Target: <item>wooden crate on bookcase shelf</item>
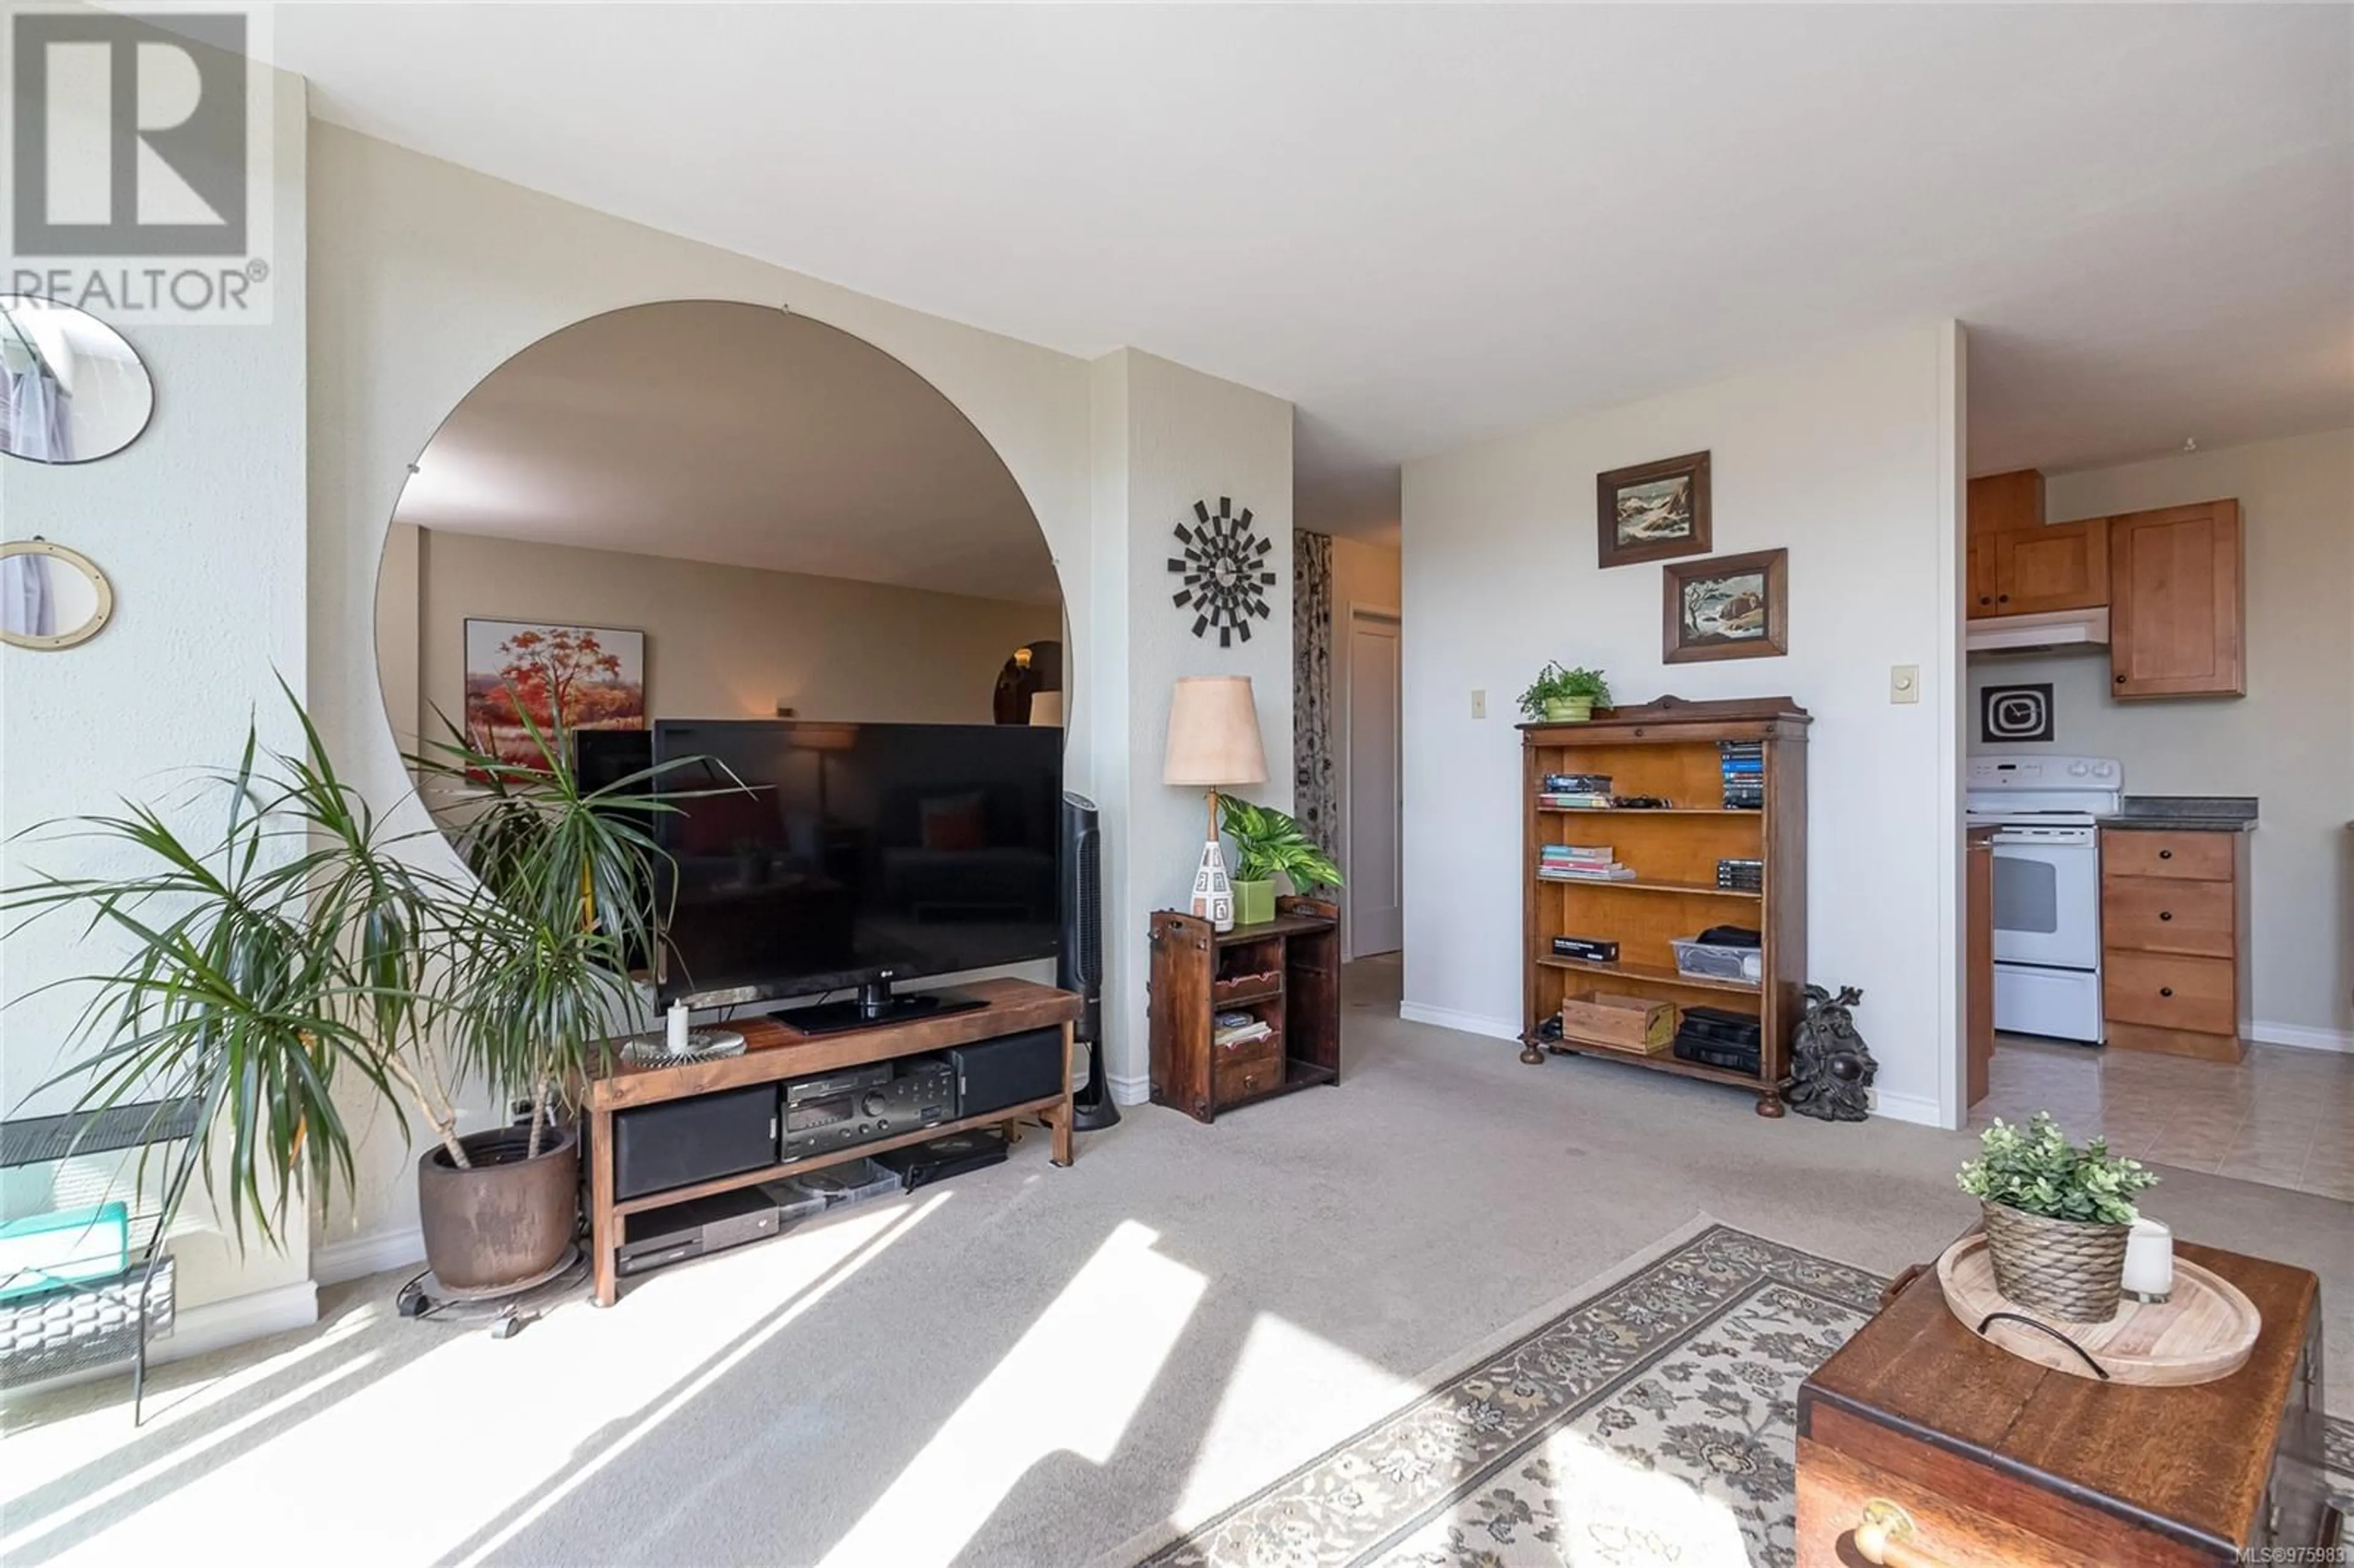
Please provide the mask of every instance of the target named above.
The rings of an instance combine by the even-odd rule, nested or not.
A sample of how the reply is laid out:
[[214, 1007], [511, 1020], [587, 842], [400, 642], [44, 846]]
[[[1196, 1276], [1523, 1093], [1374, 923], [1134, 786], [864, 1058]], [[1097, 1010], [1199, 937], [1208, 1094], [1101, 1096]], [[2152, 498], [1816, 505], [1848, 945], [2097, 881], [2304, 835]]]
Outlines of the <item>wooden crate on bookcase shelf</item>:
[[[1782, 1116], [1778, 1087], [1787, 1075], [1792, 1040], [1802, 1012], [1806, 969], [1806, 744], [1810, 715], [1788, 697], [1692, 702], [1669, 696], [1645, 705], [1618, 707], [1583, 724], [1523, 724], [1524, 876], [1524, 1008], [1522, 1059], [1541, 1065], [1548, 1053], [1605, 1056], [1661, 1071], [1752, 1090], [1759, 1115]], [[1653, 1054], [1543, 1038], [1539, 1030], [1569, 996], [1594, 990], [1755, 1015], [1761, 1025], [1761, 1071], [1752, 1075]], [[1760, 930], [1763, 978], [1759, 983], [1680, 975], [1671, 943], [1721, 924]], [[1664, 797], [1666, 809], [1547, 807], [1540, 800], [1545, 776], [1563, 773], [1609, 774], [1614, 795]], [[1622, 881], [1564, 881], [1539, 875], [1543, 844], [1608, 845], [1635, 878]], [[1720, 742], [1758, 742], [1763, 750], [1763, 809], [1724, 809]], [[1601, 963], [1555, 956], [1552, 938], [1563, 935], [1617, 941], [1618, 961]], [[1762, 886], [1752, 892], [1717, 886], [1719, 860], [1763, 861]]]

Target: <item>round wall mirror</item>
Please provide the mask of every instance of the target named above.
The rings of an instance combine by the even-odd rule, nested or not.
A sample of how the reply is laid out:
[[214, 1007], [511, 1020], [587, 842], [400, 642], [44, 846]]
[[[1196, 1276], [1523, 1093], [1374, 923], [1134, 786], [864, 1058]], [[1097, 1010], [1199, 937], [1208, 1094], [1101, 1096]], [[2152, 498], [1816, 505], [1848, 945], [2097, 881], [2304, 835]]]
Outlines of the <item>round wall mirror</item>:
[[668, 720], [928, 725], [1026, 723], [998, 712], [996, 683], [1009, 648], [1037, 645], [1059, 653], [1065, 618], [1057, 570], [1033, 510], [997, 452], [949, 398], [894, 356], [839, 329], [765, 304], [682, 300], [629, 307], [576, 323], [521, 350], [456, 405], [417, 459], [398, 501], [377, 584], [377, 651], [391, 726], [405, 747], [461, 733], [472, 746], [529, 768], [536, 749], [524, 721], [574, 732], [584, 771]]
[[146, 428], [154, 408], [154, 387], [146, 368], [128, 342], [114, 329], [85, 312], [39, 296], [0, 293], [0, 451], [29, 461], [62, 465], [94, 461], [127, 448]]
[[0, 641], [11, 646], [48, 652], [74, 646], [97, 635], [112, 614], [112, 593], [107, 578], [92, 561], [74, 550], [41, 540], [0, 544]]

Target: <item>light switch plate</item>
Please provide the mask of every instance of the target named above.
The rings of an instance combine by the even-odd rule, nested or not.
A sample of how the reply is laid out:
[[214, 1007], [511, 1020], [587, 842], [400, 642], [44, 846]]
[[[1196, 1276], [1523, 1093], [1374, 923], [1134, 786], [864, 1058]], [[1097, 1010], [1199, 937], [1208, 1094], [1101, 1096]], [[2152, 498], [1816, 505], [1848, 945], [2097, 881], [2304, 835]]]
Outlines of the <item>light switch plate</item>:
[[1470, 694], [1470, 702], [1471, 716], [1475, 719], [1483, 719], [1487, 716], [1486, 706], [1486, 694], [1484, 689], [1474, 689]]
[[1918, 665], [1899, 665], [1892, 667], [1889, 701], [1893, 704], [1917, 704], [1920, 699], [1920, 686], [1919, 669]]

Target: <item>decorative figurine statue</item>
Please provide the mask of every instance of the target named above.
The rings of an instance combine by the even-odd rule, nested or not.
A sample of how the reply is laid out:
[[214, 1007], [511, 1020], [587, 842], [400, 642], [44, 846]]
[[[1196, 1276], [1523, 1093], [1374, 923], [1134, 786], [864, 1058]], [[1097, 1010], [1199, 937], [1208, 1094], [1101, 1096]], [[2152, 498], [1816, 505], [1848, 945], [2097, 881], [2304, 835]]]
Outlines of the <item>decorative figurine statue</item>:
[[1850, 1012], [1863, 994], [1854, 987], [1843, 987], [1835, 997], [1821, 987], [1806, 986], [1807, 1009], [1797, 1032], [1792, 1074], [1782, 1093], [1791, 1108], [1804, 1115], [1834, 1121], [1863, 1121], [1869, 1116], [1869, 1090], [1876, 1072], [1876, 1062], [1854, 1028]]

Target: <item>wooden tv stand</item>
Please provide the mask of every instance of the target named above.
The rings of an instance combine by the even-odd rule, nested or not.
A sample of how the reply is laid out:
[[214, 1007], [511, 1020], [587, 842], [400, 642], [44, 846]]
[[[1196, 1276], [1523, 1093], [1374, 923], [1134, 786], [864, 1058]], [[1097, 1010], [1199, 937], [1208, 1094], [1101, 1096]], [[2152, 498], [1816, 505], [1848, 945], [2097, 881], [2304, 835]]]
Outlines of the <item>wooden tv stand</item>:
[[[610, 1307], [618, 1297], [617, 1256], [627, 1215], [685, 1201], [779, 1180], [967, 1129], [1040, 1116], [1053, 1128], [1053, 1164], [1065, 1167], [1073, 1162], [1071, 1078], [1075, 1024], [1083, 1006], [1078, 995], [1027, 980], [996, 978], [956, 989], [984, 1002], [984, 1006], [859, 1030], [809, 1035], [776, 1017], [730, 1022], [747, 1037], [743, 1054], [673, 1067], [638, 1067], [614, 1059], [610, 1070], [588, 1084], [590, 1242], [597, 1304]], [[624, 1200], [615, 1198], [611, 1122], [617, 1111], [928, 1053], [1057, 1024], [1063, 1029], [1066, 1067], [1060, 1094], [835, 1150]]]

